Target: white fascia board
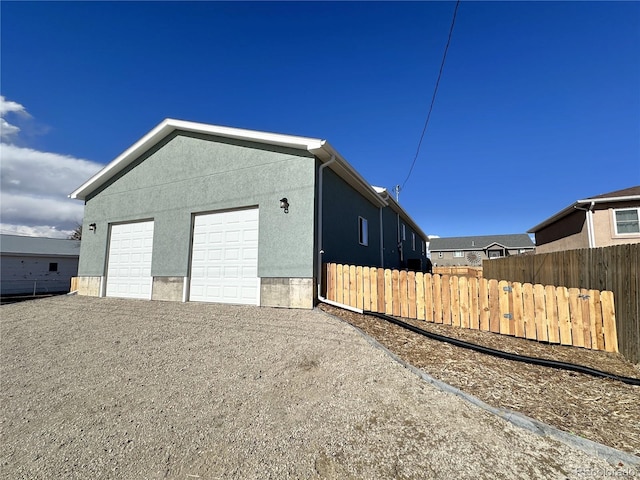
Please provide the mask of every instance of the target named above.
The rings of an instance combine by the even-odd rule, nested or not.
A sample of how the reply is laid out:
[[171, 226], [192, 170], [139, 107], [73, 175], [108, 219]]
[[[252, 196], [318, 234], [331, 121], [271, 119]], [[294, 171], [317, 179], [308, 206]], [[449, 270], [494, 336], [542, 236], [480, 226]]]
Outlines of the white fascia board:
[[330, 144], [326, 140], [317, 146], [309, 146], [308, 151], [325, 163], [334, 157], [336, 161], [329, 165], [330, 170], [331, 169], [350, 185], [376, 206], [381, 207], [387, 206], [387, 202], [376, 191]]
[[592, 203], [610, 203], [630, 201], [640, 201], [640, 195], [627, 196], [598, 198], [590, 198], [579, 200], [535, 226], [528, 230], [527, 233], [534, 233], [566, 216], [577, 209], [575, 207], [583, 205], [589, 205]]
[[319, 139], [287, 135], [228, 127], [171, 119], [166, 119], [157, 126], [69, 195], [70, 198], [84, 200], [87, 195], [123, 170], [145, 152], [171, 133], [176, 130], [213, 135], [240, 140], [244, 140], [310, 151], [321, 147], [324, 141]]
[[603, 198], [596, 198], [579, 200], [575, 203], [579, 204], [603, 203], [617, 202], [630, 201], [640, 201], [640, 195], [630, 195], [632, 196], [627, 196]]
[[417, 233], [426, 241], [429, 241], [429, 237], [422, 230], [412, 218], [389, 193], [386, 189], [383, 195], [393, 210], [400, 214], [404, 221]]

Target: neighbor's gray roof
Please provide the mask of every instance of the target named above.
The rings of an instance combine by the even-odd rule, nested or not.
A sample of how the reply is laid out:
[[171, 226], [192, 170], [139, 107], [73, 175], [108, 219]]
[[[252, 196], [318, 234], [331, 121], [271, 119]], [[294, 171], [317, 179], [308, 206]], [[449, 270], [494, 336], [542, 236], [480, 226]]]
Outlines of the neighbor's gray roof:
[[534, 248], [535, 246], [530, 237], [526, 234], [507, 234], [505, 235], [469, 236], [463, 237], [452, 237], [436, 238], [430, 239], [429, 247], [430, 251], [442, 251], [453, 250], [457, 251], [464, 250], [482, 250], [493, 244], [498, 244], [510, 249], [521, 248]]
[[60, 256], [73, 256], [78, 257], [80, 250], [80, 241], [63, 239], [24, 236], [0, 234], [0, 254], [19, 255]]

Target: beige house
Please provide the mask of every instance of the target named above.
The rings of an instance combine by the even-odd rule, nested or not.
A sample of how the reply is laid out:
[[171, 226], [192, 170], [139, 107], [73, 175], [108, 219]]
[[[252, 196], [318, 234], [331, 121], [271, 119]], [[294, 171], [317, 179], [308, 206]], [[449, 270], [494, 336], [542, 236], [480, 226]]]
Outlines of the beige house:
[[566, 250], [586, 248], [593, 248], [632, 243], [640, 243], [640, 185], [611, 192], [579, 200], [527, 231], [535, 235], [536, 243], [536, 253], [543, 253]]
[[498, 258], [535, 252], [535, 246], [528, 234], [509, 234], [503, 235], [468, 236], [464, 237], [443, 237], [431, 238], [429, 244], [430, 257], [434, 266], [481, 266], [483, 260]]

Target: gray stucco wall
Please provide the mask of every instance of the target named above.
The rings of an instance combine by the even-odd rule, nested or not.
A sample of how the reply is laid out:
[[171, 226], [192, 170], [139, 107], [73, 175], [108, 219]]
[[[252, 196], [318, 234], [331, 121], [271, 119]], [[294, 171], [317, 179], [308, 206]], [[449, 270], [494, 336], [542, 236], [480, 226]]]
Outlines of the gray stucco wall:
[[[323, 236], [322, 247], [324, 251], [323, 262], [328, 263], [332, 262], [366, 266], [379, 266], [381, 261], [380, 252], [380, 233], [379, 208], [368, 201], [331, 170], [328, 168], [323, 171]], [[359, 244], [359, 229], [358, 216], [365, 218], [368, 224], [368, 246]]]
[[[174, 277], [188, 275], [191, 238], [192, 214], [254, 206], [259, 206], [259, 230], [258, 275], [262, 277], [313, 277], [315, 159], [305, 152], [236, 141], [210, 136], [178, 132], [171, 135], [86, 201], [79, 269], [78, 276], [104, 276], [110, 223], [149, 219], [155, 221], [152, 276]], [[289, 213], [285, 214], [278, 203], [281, 197], [287, 197], [290, 204]], [[96, 232], [89, 232], [89, 223], [97, 223]]]

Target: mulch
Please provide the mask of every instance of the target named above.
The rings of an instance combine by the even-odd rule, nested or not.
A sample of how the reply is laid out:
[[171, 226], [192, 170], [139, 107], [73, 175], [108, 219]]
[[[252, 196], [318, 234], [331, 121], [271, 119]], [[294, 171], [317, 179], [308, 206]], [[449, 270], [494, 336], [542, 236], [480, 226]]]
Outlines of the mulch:
[[[493, 407], [513, 410], [559, 429], [620, 450], [640, 456], [640, 387], [614, 380], [595, 377], [585, 374], [523, 363], [499, 358], [428, 338], [373, 316], [360, 314], [321, 303], [319, 308], [350, 323], [376, 340], [408, 363], [424, 371], [433, 377], [476, 397]], [[625, 377], [640, 378], [640, 365], [633, 365], [619, 354], [543, 343], [491, 333], [422, 321], [401, 319], [426, 331], [507, 352], [581, 365]]]

